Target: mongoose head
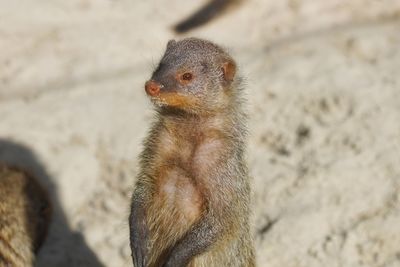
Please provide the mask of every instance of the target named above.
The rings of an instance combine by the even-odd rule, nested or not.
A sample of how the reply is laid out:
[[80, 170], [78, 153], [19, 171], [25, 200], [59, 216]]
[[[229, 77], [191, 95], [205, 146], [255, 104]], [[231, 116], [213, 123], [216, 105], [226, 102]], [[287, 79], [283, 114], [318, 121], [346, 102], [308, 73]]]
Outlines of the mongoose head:
[[220, 47], [208, 41], [194, 38], [188, 38], [180, 41], [176, 41], [172, 40], [168, 42], [166, 51], [159, 64], [153, 73], [151, 79], [146, 82], [145, 89], [147, 94], [158, 108], [163, 109], [178, 110], [191, 113], [211, 113], [226, 108], [230, 102], [233, 88], [232, 84], [234, 80], [236, 72], [236, 65], [233, 59]]

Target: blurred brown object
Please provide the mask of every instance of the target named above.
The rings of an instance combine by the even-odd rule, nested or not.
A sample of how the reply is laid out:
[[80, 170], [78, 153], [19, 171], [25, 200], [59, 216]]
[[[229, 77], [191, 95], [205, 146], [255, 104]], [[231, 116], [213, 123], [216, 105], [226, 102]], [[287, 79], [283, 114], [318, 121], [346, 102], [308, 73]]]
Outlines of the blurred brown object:
[[213, 19], [221, 15], [233, 7], [238, 5], [244, 1], [242, 0], [215, 0], [209, 2], [196, 12], [184, 20], [180, 22], [174, 26], [174, 31], [177, 33], [184, 33], [207, 23]]
[[44, 189], [38, 183], [35, 178], [23, 170], [0, 163], [0, 266], [26, 267], [33, 266], [36, 252], [38, 251], [46, 237], [51, 215], [51, 207], [48, 196]]

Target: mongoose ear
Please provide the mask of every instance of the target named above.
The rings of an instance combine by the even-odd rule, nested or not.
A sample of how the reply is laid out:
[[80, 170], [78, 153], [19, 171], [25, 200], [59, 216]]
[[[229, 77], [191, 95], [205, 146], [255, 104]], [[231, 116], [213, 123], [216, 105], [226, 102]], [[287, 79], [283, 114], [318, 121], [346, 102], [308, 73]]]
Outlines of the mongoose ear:
[[172, 39], [173, 40], [169, 40], [167, 44], [167, 50], [173, 47], [176, 43], [176, 41]]
[[222, 68], [224, 80], [229, 83], [232, 82], [235, 76], [236, 72], [236, 65], [232, 60], [228, 60], [222, 64]]

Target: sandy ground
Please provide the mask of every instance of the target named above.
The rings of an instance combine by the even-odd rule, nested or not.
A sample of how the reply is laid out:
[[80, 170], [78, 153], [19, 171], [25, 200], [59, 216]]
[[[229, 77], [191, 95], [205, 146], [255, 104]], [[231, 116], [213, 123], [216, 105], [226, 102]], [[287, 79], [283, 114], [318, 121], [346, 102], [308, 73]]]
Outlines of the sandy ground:
[[[248, 160], [254, 183], [254, 231], [259, 267], [400, 267], [400, 0], [326, 0], [322, 1], [302, 0], [260, 1], [249, 0], [233, 12], [190, 34], [210, 39], [228, 48], [237, 60], [247, 81], [248, 110], [250, 114]], [[49, 190], [56, 210], [49, 237], [38, 258], [37, 267], [114, 266], [131, 266], [127, 221], [129, 201], [137, 170], [137, 158], [152, 115], [151, 106], [144, 93], [143, 85], [163, 52], [167, 39], [176, 38], [169, 27], [200, 6], [200, 1], [69, 0], [15, 1], [0, 0], [0, 159], [24, 166], [36, 173]]]

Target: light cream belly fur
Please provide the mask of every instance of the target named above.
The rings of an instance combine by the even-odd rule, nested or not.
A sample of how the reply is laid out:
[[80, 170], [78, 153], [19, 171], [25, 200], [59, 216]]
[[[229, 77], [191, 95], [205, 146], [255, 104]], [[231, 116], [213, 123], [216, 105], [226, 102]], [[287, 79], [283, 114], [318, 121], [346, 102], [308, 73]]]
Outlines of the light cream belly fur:
[[156, 191], [154, 194], [153, 200], [149, 207], [148, 211], [147, 224], [149, 227], [150, 242], [149, 246], [150, 256], [149, 262], [154, 264], [158, 257], [168, 256], [163, 254], [168, 252], [167, 250], [181, 238], [200, 217], [203, 211], [203, 200], [201, 194], [190, 177], [181, 169], [177, 167], [173, 167], [163, 171], [156, 185]]

